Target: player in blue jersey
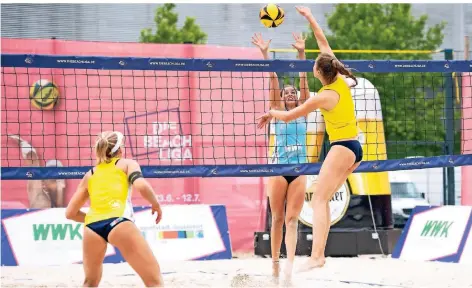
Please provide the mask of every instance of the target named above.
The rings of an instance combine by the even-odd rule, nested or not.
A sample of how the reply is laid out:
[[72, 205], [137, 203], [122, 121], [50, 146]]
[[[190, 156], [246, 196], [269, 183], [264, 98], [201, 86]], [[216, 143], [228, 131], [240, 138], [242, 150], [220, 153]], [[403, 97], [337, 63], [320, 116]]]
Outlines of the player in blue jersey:
[[[278, 277], [280, 269], [279, 263], [280, 251], [282, 240], [284, 221], [286, 226], [285, 244], [287, 251], [287, 262], [283, 273], [289, 278], [291, 274], [296, 251], [298, 218], [304, 203], [306, 184], [306, 176], [276, 176], [270, 178], [268, 182], [268, 195], [272, 216], [271, 239], [271, 245], [273, 265], [273, 276]], [[273, 164], [300, 164], [307, 163], [306, 140], [306, 115], [287, 123], [277, 120], [275, 122], [275, 150], [272, 159]], [[271, 109], [282, 110], [291, 110], [304, 103], [309, 97], [309, 91], [306, 73], [300, 73], [300, 97], [298, 97], [297, 89], [290, 85], [280, 89], [279, 82], [276, 73], [270, 72], [270, 79], [269, 100]], [[252, 39], [252, 43], [260, 49], [265, 59], [269, 59], [268, 51], [270, 40], [265, 42], [260, 34], [255, 34]], [[293, 34], [295, 42], [292, 46], [298, 51], [298, 59], [305, 60], [305, 36]]]
[[273, 109], [255, 120], [259, 120], [257, 127], [262, 128], [272, 120], [277, 119], [289, 123], [300, 117], [304, 116], [313, 111], [319, 109], [323, 117], [331, 145], [319, 173], [316, 190], [312, 197], [313, 219], [313, 239], [311, 257], [300, 267], [299, 271], [306, 271], [325, 266], [325, 249], [330, 227], [330, 212], [329, 203], [335, 193], [359, 165], [363, 157], [362, 147], [358, 138], [359, 129], [357, 125], [355, 106], [351, 90], [353, 86], [357, 85], [357, 79], [335, 56], [321, 28], [308, 7], [296, 6], [297, 11], [309, 22], [321, 52], [317, 58], [313, 70], [314, 75], [323, 85], [315, 97], [311, 97], [303, 104], [289, 111], [282, 111], [278, 109]]

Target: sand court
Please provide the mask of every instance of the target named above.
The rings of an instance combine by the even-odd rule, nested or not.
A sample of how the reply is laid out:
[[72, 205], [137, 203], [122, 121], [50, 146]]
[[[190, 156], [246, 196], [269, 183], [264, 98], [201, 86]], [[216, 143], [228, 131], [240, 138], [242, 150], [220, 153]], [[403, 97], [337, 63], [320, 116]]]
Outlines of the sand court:
[[[417, 288], [424, 287], [453, 288], [472, 287], [472, 265], [458, 264], [454, 263], [405, 261], [382, 256], [370, 257], [363, 256], [356, 258], [328, 258], [325, 268], [303, 273], [294, 273], [291, 283], [287, 283], [282, 277], [278, 284], [271, 279], [271, 259], [251, 257], [241, 259], [206, 261], [187, 261], [165, 262], [161, 264], [166, 287], [384, 287], [392, 287]], [[61, 266], [38, 266], [2, 267], [1, 287], [77, 287], [81, 285], [83, 280], [83, 274], [82, 265], [74, 264]], [[125, 262], [118, 264], [105, 264], [103, 277], [100, 287], [143, 287], [142, 283], [139, 278]], [[295, 267], [304, 261], [303, 257], [297, 257]]]

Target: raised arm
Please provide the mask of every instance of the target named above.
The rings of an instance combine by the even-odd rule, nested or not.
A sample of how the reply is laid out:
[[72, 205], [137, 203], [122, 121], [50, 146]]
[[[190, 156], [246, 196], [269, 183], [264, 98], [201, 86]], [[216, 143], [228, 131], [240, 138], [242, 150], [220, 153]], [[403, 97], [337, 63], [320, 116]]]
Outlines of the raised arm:
[[[300, 81], [300, 95], [299, 100], [300, 104], [303, 104], [310, 96], [309, 85], [308, 87], [307, 73], [305, 72], [301, 72], [299, 73]], [[297, 58], [301, 60], [306, 60], [305, 49], [305, 42], [306, 38], [307, 37], [302, 34], [298, 35], [294, 33], [292, 34], [295, 40], [295, 44], [291, 45], [298, 51]]]
[[335, 56], [328, 42], [328, 41], [321, 28], [312, 14], [310, 8], [302, 6], [296, 6], [297, 11], [303, 16], [305, 17], [310, 24], [311, 27], [314, 33], [314, 35], [317, 41], [318, 46], [322, 54], [323, 53], [329, 54], [335, 57]]
[[[314, 33], [314, 35], [317, 41], [318, 46], [321, 52], [330, 55], [335, 58], [336, 58], [328, 42], [328, 41], [321, 28], [312, 14], [310, 9], [308, 7], [300, 6], [295, 7], [299, 13], [307, 19]], [[349, 87], [357, 86], [357, 81], [350, 71], [347, 70], [341, 63], [342, 62], [337, 61], [338, 67], [337, 66], [338, 72], [338, 76], [341, 75], [344, 80], [345, 80]]]
[[[270, 79], [269, 88], [269, 97], [270, 109], [281, 109], [282, 102], [280, 96], [280, 88], [278, 78], [276, 72], [269, 72]], [[266, 43], [263, 39], [261, 34], [255, 33], [252, 39], [252, 43], [259, 48], [265, 60], [269, 60], [268, 50], [271, 40], [268, 40]]]

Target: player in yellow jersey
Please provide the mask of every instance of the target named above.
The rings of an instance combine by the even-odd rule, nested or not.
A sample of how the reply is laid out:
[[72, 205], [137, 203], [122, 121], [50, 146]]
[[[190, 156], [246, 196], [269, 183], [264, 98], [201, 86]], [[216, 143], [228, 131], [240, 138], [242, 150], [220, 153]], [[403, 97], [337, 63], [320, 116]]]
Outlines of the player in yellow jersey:
[[274, 118], [287, 122], [319, 109], [323, 115], [331, 146], [319, 173], [317, 188], [312, 198], [313, 214], [313, 244], [311, 257], [298, 271], [304, 271], [324, 266], [325, 262], [324, 253], [330, 225], [330, 218], [329, 201], [346, 179], [359, 165], [363, 155], [362, 147], [358, 140], [358, 130], [355, 112], [355, 108], [350, 89], [351, 84], [358, 84], [356, 79], [335, 56], [322, 30], [311, 13], [310, 8], [298, 6], [297, 11], [309, 21], [321, 53], [318, 57], [313, 68], [314, 76], [320, 80], [323, 86], [315, 97], [311, 97], [304, 103], [289, 111], [273, 110], [258, 118], [260, 120], [258, 125], [260, 129]]
[[[119, 249], [124, 258], [137, 273], [147, 287], [164, 286], [159, 265], [146, 241], [139, 230], [133, 222], [133, 210], [131, 204], [131, 188], [138, 190], [141, 194], [152, 206], [152, 214], [157, 213], [156, 224], [162, 219], [162, 211], [151, 186], [142, 176], [140, 165], [134, 160], [121, 158], [124, 140], [121, 132], [102, 132], [95, 145], [96, 166], [86, 173], [81, 181], [66, 210], [66, 218], [85, 224], [83, 239], [83, 263], [85, 275], [84, 287], [95, 287], [99, 285], [102, 275], [102, 264], [107, 246], [107, 242]], [[89, 199], [90, 201], [90, 209], [86, 214], [80, 210]]]

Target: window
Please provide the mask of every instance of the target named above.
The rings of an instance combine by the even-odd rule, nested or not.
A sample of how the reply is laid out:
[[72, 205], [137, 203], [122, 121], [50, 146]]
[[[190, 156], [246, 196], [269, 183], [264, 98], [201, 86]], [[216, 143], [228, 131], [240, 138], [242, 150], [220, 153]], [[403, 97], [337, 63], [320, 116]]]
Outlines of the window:
[[396, 183], [391, 183], [391, 189], [392, 197], [395, 198], [421, 198], [421, 194], [418, 191], [414, 183], [410, 182], [394, 182]]

